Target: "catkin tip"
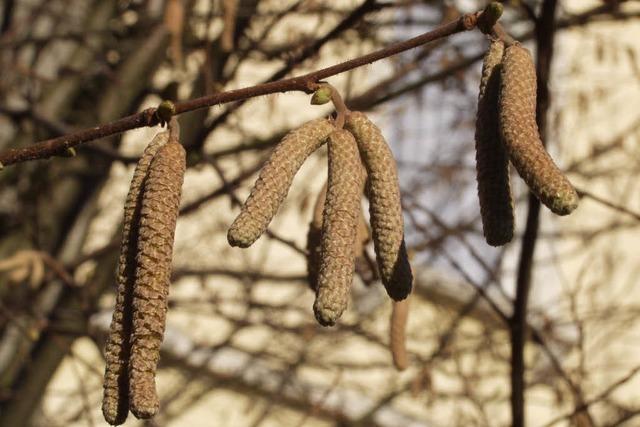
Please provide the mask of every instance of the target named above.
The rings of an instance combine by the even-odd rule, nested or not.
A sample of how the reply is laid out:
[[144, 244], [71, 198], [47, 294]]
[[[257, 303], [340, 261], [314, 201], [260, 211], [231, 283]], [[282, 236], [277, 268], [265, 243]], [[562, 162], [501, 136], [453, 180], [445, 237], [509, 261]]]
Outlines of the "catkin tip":
[[568, 215], [574, 211], [577, 207], [579, 203], [579, 197], [575, 189], [571, 188], [571, 191], [567, 191], [563, 193], [558, 193], [554, 196], [550, 198], [549, 206], [550, 210], [556, 214], [562, 216]]
[[136, 403], [132, 402], [131, 411], [134, 416], [139, 419], [149, 419], [153, 417], [158, 413], [159, 407], [159, 403], [156, 395], [155, 398], [150, 398], [142, 399]]
[[126, 421], [128, 412], [128, 404], [126, 408], [118, 408], [116, 402], [107, 402], [105, 401], [102, 406], [102, 411], [105, 421], [109, 424], [115, 426], [123, 424]]
[[228, 243], [233, 247], [248, 248], [254, 243], [256, 239], [254, 239], [242, 232], [240, 228], [232, 226], [228, 231], [227, 236]]
[[342, 310], [338, 310], [325, 306], [320, 302], [316, 300], [313, 307], [315, 317], [318, 322], [321, 326], [334, 326], [337, 320], [342, 314]]

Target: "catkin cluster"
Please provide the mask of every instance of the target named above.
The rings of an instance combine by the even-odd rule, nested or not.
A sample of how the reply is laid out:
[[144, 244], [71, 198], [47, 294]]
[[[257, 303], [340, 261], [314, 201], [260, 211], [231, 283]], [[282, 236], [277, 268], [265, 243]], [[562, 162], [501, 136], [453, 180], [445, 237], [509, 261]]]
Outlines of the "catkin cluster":
[[510, 241], [513, 235], [513, 203], [509, 187], [508, 160], [510, 161], [536, 197], [555, 214], [567, 215], [577, 207], [579, 199], [576, 191], [548, 154], [541, 140], [536, 123], [536, 92], [537, 88], [535, 67], [529, 51], [517, 43], [505, 48], [503, 41], [493, 40], [484, 58], [483, 71], [480, 87], [476, 125], [476, 149], [478, 190], [484, 234], [489, 245], [501, 245]]
[[239, 215], [228, 230], [228, 241], [233, 246], [247, 247], [252, 244], [265, 230], [286, 196], [294, 176], [306, 158], [324, 143], [328, 144], [329, 171], [327, 184], [318, 197], [307, 237], [309, 285], [315, 290], [314, 314], [319, 323], [325, 326], [334, 325], [347, 306], [357, 257], [362, 255], [364, 245], [368, 239], [368, 230], [363, 216], [361, 202], [366, 180], [370, 203], [370, 211], [373, 239], [381, 277], [389, 295], [395, 300], [403, 300], [411, 292], [412, 276], [404, 243], [402, 213], [397, 172], [394, 158], [379, 129], [362, 113], [354, 112], [347, 115], [344, 129], [339, 129], [332, 121], [325, 119], [314, 120], [289, 133], [277, 147], [265, 165]]
[[104, 380], [103, 413], [106, 421], [113, 425], [123, 424], [129, 410], [138, 418], [151, 418], [157, 411], [159, 406], [155, 386], [155, 372], [159, 357], [159, 348], [163, 338], [171, 271], [172, 249], [185, 167], [185, 151], [179, 143], [175, 133], [163, 132], [155, 137], [147, 147], [136, 167], [125, 204], [122, 241], [117, 275], [116, 305], [105, 350], [106, 367]]

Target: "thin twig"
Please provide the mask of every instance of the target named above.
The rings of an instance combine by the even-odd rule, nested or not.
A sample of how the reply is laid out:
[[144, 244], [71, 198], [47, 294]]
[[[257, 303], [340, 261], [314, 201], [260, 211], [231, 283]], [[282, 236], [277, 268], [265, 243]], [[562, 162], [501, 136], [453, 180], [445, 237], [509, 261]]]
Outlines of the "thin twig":
[[[479, 13], [463, 15], [455, 21], [442, 25], [431, 31], [411, 39], [397, 43], [369, 54], [300, 76], [280, 80], [249, 87], [209, 95], [175, 104], [175, 115], [230, 102], [243, 100], [259, 96], [292, 91], [313, 92], [312, 86], [321, 80], [403, 52], [433, 41], [475, 28]], [[0, 154], [0, 163], [4, 166], [31, 160], [48, 158], [66, 150], [86, 142], [120, 133], [129, 130], [146, 126], [154, 126], [158, 124], [158, 119], [155, 114], [155, 107], [105, 124], [34, 144], [25, 148], [10, 149]]]

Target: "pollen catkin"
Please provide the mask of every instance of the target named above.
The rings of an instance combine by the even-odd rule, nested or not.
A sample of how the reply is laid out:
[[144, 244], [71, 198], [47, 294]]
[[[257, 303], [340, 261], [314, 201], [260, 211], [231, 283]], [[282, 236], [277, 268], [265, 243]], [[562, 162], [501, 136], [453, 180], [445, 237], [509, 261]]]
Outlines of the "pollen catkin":
[[370, 217], [375, 251], [382, 281], [390, 297], [396, 300], [401, 300], [407, 297], [411, 290], [413, 278], [406, 251], [404, 240], [402, 211], [399, 186], [396, 165], [393, 155], [380, 131], [362, 112], [352, 112], [347, 117], [345, 127], [355, 135], [358, 146], [368, 177], [367, 185], [370, 201]]
[[[312, 219], [310, 222], [307, 237], [307, 262], [308, 284], [311, 289], [315, 291], [317, 284], [321, 250], [321, 241], [323, 218], [323, 213], [327, 188], [326, 183], [318, 194], [314, 207]], [[369, 228], [360, 205], [359, 217], [354, 248], [354, 253], [357, 258], [363, 256], [365, 247], [370, 238]], [[361, 173], [367, 174], [361, 166]], [[362, 179], [362, 186], [364, 187], [365, 179]], [[360, 193], [364, 191], [363, 187]]]
[[323, 118], [311, 121], [288, 133], [274, 150], [269, 159], [264, 165], [254, 186], [240, 213], [231, 226], [228, 232], [228, 240], [231, 246], [247, 247], [254, 243], [266, 229], [282, 203], [285, 199], [294, 177], [304, 161], [311, 154], [325, 142], [326, 138], [335, 128], [329, 120]]
[[125, 202], [122, 239], [116, 281], [116, 302], [108, 338], [105, 349], [105, 357], [106, 365], [104, 379], [104, 392], [102, 409], [105, 420], [110, 424], [117, 425], [125, 422], [129, 408], [129, 391], [128, 366], [130, 350], [131, 316], [131, 307], [136, 266], [135, 256], [137, 249], [139, 219], [142, 202], [142, 191], [149, 167], [154, 156], [161, 147], [166, 144], [169, 138], [169, 132], [162, 132], [154, 137], [146, 148], [135, 169], [128, 194]]
[[498, 99], [500, 84], [500, 73], [501, 63], [504, 51], [504, 42], [497, 40], [493, 40], [484, 58], [478, 101], [475, 136], [476, 148], [476, 164], [478, 192], [484, 235], [488, 245], [497, 246], [503, 245], [512, 240], [514, 229], [514, 221], [513, 202], [510, 189], [508, 155], [500, 139], [498, 108]]
[[409, 307], [409, 297], [401, 301], [393, 301], [392, 313], [390, 320], [390, 327], [389, 331], [390, 337], [390, 348], [394, 365], [399, 370], [403, 370], [407, 368], [409, 364], [406, 346], [406, 327], [408, 319]]
[[140, 219], [136, 275], [133, 293], [133, 327], [131, 339], [131, 354], [129, 364], [130, 398], [131, 412], [138, 418], [150, 418], [158, 411], [159, 403], [155, 387], [155, 373], [159, 357], [159, 352], [164, 333], [171, 271], [173, 243], [185, 167], [185, 151], [177, 141], [173, 140], [160, 149], [152, 161], [144, 189]]
[[516, 44], [506, 48], [502, 64], [499, 110], [501, 136], [513, 165], [537, 198], [553, 212], [559, 215], [567, 215], [577, 207], [579, 199], [575, 189], [554, 163], [542, 144], [536, 122], [536, 72], [530, 53], [522, 46]]
[[321, 325], [326, 326], [333, 325], [347, 307], [350, 289], [355, 268], [355, 256], [354, 246], [356, 242], [358, 221], [360, 217], [363, 174], [361, 170], [361, 163], [356, 141], [350, 132], [341, 129], [333, 131], [328, 139], [329, 173], [326, 198], [324, 205], [321, 241], [321, 253], [314, 310], [316, 318]]

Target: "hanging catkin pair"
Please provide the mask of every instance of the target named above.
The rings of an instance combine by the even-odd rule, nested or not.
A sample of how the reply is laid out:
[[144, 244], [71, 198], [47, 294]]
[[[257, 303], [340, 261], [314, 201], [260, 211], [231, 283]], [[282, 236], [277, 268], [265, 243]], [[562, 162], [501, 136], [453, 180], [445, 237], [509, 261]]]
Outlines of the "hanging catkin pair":
[[[319, 268], [314, 309], [318, 322], [323, 325], [333, 325], [346, 308], [354, 271], [356, 255], [358, 219], [361, 215], [361, 198], [365, 176], [370, 202], [370, 212], [373, 240], [382, 281], [389, 295], [395, 300], [404, 300], [412, 290], [412, 275], [404, 243], [403, 220], [397, 171], [394, 158], [380, 131], [362, 112], [351, 112], [346, 115], [345, 130], [335, 130], [329, 137], [329, 177], [323, 214]], [[398, 334], [394, 334], [394, 349], [398, 349]], [[362, 171], [362, 163], [366, 172]]]
[[512, 163], [537, 198], [553, 212], [559, 215], [567, 215], [576, 208], [579, 200], [575, 189], [555, 164], [547, 152], [540, 138], [536, 122], [536, 92], [537, 88], [535, 67], [529, 51], [517, 43], [505, 48], [502, 40], [493, 40], [484, 58], [479, 94], [475, 136], [478, 191], [484, 235], [488, 244], [495, 246], [503, 245], [512, 239], [514, 227], [513, 201], [510, 190], [508, 160]]
[[174, 119], [171, 132], [164, 132], [156, 136], [147, 147], [136, 167], [125, 204], [122, 242], [117, 275], [117, 289], [116, 304], [105, 351], [106, 368], [104, 382], [103, 413], [106, 421], [114, 426], [125, 422], [129, 408], [137, 418], [150, 418], [157, 412], [159, 405], [155, 387], [155, 372], [164, 331], [174, 235], [185, 168], [185, 151], [178, 141], [177, 124]]

